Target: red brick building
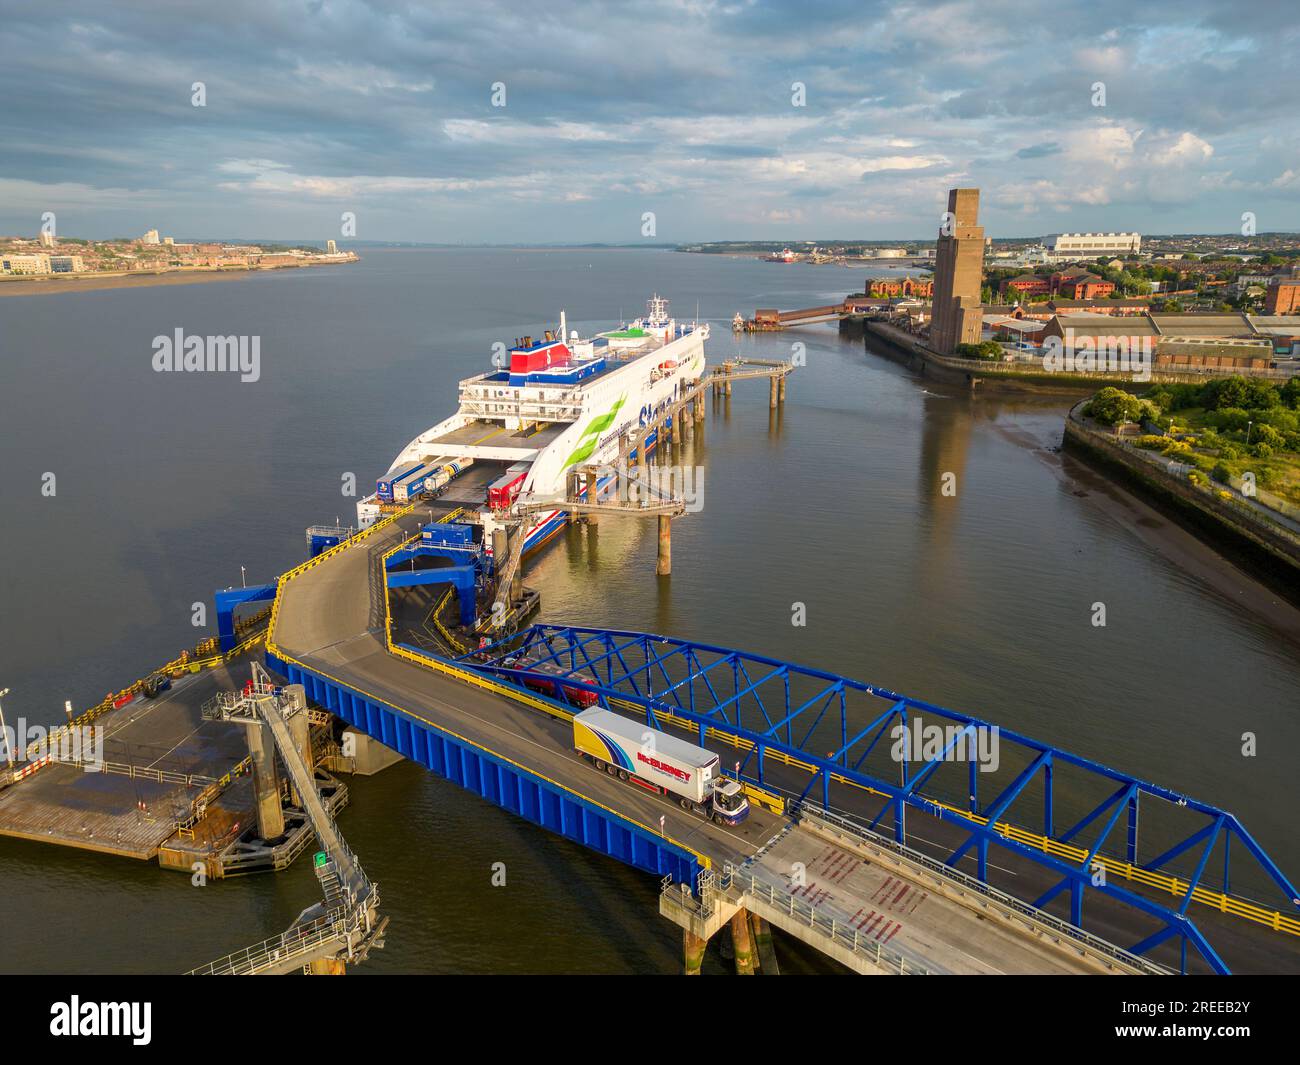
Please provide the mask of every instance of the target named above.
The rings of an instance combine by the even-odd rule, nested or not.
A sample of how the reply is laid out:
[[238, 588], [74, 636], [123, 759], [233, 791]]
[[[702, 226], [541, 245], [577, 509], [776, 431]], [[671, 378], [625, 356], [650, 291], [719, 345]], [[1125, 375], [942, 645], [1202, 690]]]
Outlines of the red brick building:
[[1055, 273], [1051, 277], [1052, 291], [1070, 299], [1085, 300], [1106, 298], [1115, 290], [1115, 284], [1085, 271], [1077, 272]]
[[1265, 305], [1265, 315], [1286, 315], [1300, 313], [1300, 279], [1280, 278], [1273, 279], [1266, 290]]
[[894, 278], [875, 278], [867, 280], [865, 293], [868, 297], [885, 298], [912, 297], [917, 298], [931, 298], [933, 294], [933, 281], [916, 279], [908, 276], [901, 280]]
[[1013, 293], [1020, 296], [1042, 295], [1052, 293], [1052, 288], [1050, 280], [1033, 274], [1023, 274], [1002, 283], [1001, 290], [1004, 295]]

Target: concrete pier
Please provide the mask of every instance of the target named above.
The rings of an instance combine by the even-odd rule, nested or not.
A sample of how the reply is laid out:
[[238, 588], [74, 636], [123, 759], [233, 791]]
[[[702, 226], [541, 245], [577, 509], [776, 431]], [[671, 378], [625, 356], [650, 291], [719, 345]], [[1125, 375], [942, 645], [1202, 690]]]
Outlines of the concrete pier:
[[658, 518], [658, 545], [656, 569], [657, 576], [671, 575], [671, 516], [661, 514]]
[[[586, 474], [587, 502], [592, 503], [598, 502], [598, 482], [597, 473], [593, 470], [589, 470]], [[596, 526], [599, 520], [597, 513], [591, 512], [586, 514], [586, 520], [589, 526]], [[617, 484], [615, 487], [617, 495]]]
[[778, 396], [780, 383], [776, 377], [770, 379], [770, 394], [769, 405], [771, 409], [775, 409], [778, 404]]
[[780, 975], [773, 939], [771, 925], [763, 918], [756, 914], [750, 914], [758, 965], [764, 975]]
[[748, 911], [740, 909], [731, 917], [730, 926], [734, 955], [735, 970], [737, 975], [755, 975], [753, 942], [751, 937]]
[[253, 768], [256, 813], [260, 838], [269, 841], [277, 839], [284, 834], [285, 824], [275, 761], [274, 739], [264, 725], [259, 722], [246, 725], [247, 740]]
[[683, 928], [684, 966], [685, 975], [701, 975], [703, 960], [707, 946], [707, 940], [694, 934], [689, 928]]
[[[519, 563], [515, 568], [510, 582], [509, 595], [510, 604], [518, 603], [523, 598], [523, 587], [522, 583], [523, 571], [523, 561], [521, 557]], [[525, 534], [523, 524], [511, 527], [508, 531], [507, 540], [510, 551], [514, 551], [518, 546], [516, 542], [522, 540]]]

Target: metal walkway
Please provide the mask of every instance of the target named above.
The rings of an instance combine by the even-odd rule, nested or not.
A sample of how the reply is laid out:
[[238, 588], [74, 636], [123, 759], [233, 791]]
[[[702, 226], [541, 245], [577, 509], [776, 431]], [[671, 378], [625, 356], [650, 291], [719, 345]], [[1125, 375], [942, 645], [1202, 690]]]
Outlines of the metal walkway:
[[253, 724], [259, 722], [269, 728], [278, 753], [322, 846], [314, 867], [324, 894], [324, 902], [305, 911], [288, 931], [195, 970], [189, 975], [271, 975], [287, 973], [322, 961], [363, 962], [370, 949], [382, 948], [386, 920], [378, 917], [379, 894], [339, 831], [333, 817], [320, 796], [313, 768], [297, 747], [289, 728], [287, 714], [308, 712], [305, 706], [295, 707], [259, 665], [254, 665], [252, 681], [241, 691], [219, 693], [204, 706], [204, 718]]

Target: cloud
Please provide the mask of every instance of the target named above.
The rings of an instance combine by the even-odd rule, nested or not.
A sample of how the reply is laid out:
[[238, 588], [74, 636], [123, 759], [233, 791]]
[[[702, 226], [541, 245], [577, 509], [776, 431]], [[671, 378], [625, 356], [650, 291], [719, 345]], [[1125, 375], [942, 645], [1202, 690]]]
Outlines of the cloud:
[[[1172, 230], [1226, 229], [1247, 208], [1270, 218], [1271, 229], [1299, 228], [1300, 123], [1276, 63], [1300, 45], [1300, 32], [1281, 0], [1259, 0], [1246, 20], [1213, 0], [1103, 0], [1054, 7], [1052, 20], [1026, 19], [1014, 0], [819, 0], [808, 8], [749, 0], [646, 0], [596, 9], [581, 0], [556, 0], [542, 12], [526, 0], [486, 0], [474, 5], [413, 5], [401, 0], [236, 0], [195, 10], [157, 0], [107, 5], [91, 0], [39, 6], [0, 0], [0, 140], [6, 147], [0, 230], [33, 232], [43, 204], [61, 203], [60, 231], [106, 236], [158, 227], [176, 233], [273, 227], [277, 237], [320, 233], [343, 204], [368, 218], [368, 238], [468, 240], [638, 240], [640, 214], [655, 210], [664, 239], [826, 236], [842, 225], [879, 238], [929, 236], [950, 183], [976, 184], [985, 190], [983, 224], [994, 234], [1031, 235], [1045, 228]], [[207, 107], [190, 106], [194, 81], [206, 84]], [[492, 107], [493, 83], [507, 85], [507, 107]], [[1106, 85], [1106, 107], [1091, 105], [1096, 81]], [[792, 106], [793, 83], [805, 85], [806, 107]]]
[[1055, 142], [1048, 142], [1025, 147], [1016, 152], [1016, 157], [1022, 159], [1037, 159], [1060, 154], [1062, 150], [1059, 144]]

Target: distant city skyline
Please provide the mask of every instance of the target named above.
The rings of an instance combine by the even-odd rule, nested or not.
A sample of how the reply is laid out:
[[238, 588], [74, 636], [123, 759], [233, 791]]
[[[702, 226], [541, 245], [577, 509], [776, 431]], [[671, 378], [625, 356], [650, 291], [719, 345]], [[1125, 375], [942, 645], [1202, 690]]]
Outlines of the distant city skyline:
[[933, 240], [949, 187], [979, 187], [985, 232], [1009, 240], [1062, 232], [1235, 233], [1248, 212], [1258, 233], [1300, 230], [1300, 127], [1285, 59], [1300, 41], [1290, 5], [1274, 0], [1237, 11], [1206, 0], [1064, 4], [1048, 18], [1025, 18], [1022, 5], [997, 2], [764, 4], [644, 3], [596, 12], [585, 4], [494, 3], [421, 7], [380, 0], [271, 0], [206, 8], [202, 19], [163, 2], [127, 2], [108, 8], [83, 0], [42, 8], [1, 0], [0, 232], [36, 238], [45, 212], [55, 213], [58, 234], [98, 240], [158, 231], [233, 239], [498, 244], [671, 244], [716, 241]]

